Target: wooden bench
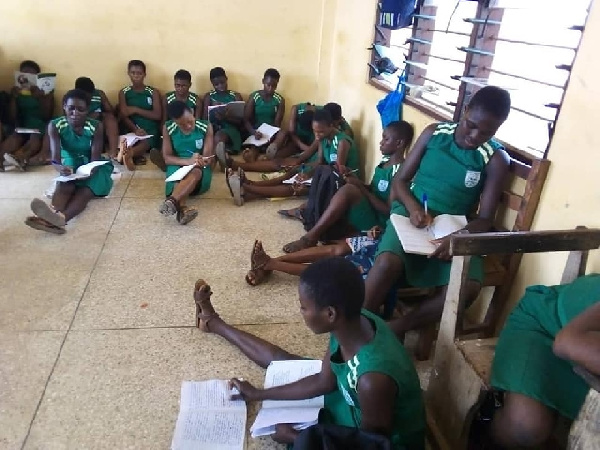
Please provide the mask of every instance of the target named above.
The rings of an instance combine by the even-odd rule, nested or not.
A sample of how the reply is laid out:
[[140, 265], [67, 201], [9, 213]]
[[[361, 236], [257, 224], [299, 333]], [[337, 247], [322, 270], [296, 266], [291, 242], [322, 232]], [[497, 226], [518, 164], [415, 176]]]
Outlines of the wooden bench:
[[425, 394], [428, 425], [440, 448], [456, 450], [466, 448], [468, 436], [473, 417], [490, 386], [490, 372], [497, 338], [463, 340], [458, 338], [460, 325], [465, 308], [464, 286], [471, 256], [478, 255], [496, 255], [511, 252], [520, 254], [540, 252], [571, 251], [560, 283], [569, 283], [585, 273], [588, 250], [600, 247], [600, 229], [586, 229], [582, 227], [575, 230], [503, 233], [488, 233], [453, 236], [451, 242], [451, 251], [453, 255], [451, 270], [451, 279], [448, 289], [438, 335], [429, 384]]
[[[549, 168], [550, 164], [549, 160], [535, 159], [528, 162], [511, 158], [509, 173], [497, 212], [495, 231], [510, 231], [517, 232], [530, 230], [538, 207], [539, 201]], [[518, 253], [512, 254], [501, 254], [487, 255], [484, 259], [484, 279], [481, 287], [494, 287], [494, 291], [486, 311], [484, 319], [479, 323], [466, 324], [461, 321], [458, 328], [458, 334], [476, 334], [481, 337], [488, 337], [493, 335], [502, 311], [510, 293], [510, 288], [517, 273], [521, 261], [522, 255]], [[429, 359], [430, 352], [437, 333], [437, 325], [434, 324], [419, 330], [419, 342], [416, 352], [417, 360], [424, 360]], [[399, 309], [418, 307], [419, 302], [422, 297], [432, 295], [433, 289], [410, 289], [398, 289]]]

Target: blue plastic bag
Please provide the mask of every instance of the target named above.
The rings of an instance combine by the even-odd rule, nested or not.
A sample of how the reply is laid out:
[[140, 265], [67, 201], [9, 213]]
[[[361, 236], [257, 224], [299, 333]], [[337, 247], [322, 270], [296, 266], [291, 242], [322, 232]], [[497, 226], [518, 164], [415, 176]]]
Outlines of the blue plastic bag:
[[381, 117], [382, 125], [384, 129], [388, 124], [392, 122], [402, 120], [402, 105], [405, 95], [406, 88], [404, 83], [406, 78], [405, 71], [399, 77], [398, 84], [395, 91], [389, 93], [377, 103], [377, 109]]
[[382, 0], [381, 5], [378, 25], [383, 28], [394, 30], [410, 26], [417, 6], [417, 0]]

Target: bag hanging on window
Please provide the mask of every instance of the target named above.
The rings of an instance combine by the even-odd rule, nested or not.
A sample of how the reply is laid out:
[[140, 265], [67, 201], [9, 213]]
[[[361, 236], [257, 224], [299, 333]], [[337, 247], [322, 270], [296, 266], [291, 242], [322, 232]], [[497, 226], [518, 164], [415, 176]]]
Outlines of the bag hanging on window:
[[357, 428], [353, 428], [335, 425], [330, 425], [316, 424], [302, 431], [294, 441], [293, 450], [392, 450], [390, 440], [384, 436], [363, 431]]
[[392, 122], [402, 120], [402, 105], [405, 95], [406, 88], [404, 83], [406, 79], [406, 73], [404, 70], [399, 77], [399, 80], [395, 91], [388, 93], [384, 98], [380, 100], [376, 106], [381, 118], [383, 129]]
[[378, 27], [394, 30], [410, 26], [412, 24], [413, 16], [416, 8], [417, 0], [382, 0], [380, 10]]

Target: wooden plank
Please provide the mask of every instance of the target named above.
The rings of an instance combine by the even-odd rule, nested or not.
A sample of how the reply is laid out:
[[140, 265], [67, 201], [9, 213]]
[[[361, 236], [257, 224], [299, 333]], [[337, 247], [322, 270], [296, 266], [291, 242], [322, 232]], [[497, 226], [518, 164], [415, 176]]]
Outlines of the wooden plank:
[[524, 199], [523, 197], [519, 195], [509, 191], [504, 191], [501, 196], [501, 203], [506, 205], [510, 209], [515, 211], [519, 211], [523, 205]]
[[511, 157], [509, 171], [516, 176], [525, 180], [528, 180], [530, 169], [531, 171], [531, 166], [523, 162]]
[[529, 253], [586, 250], [600, 248], [600, 229], [579, 229], [573, 230], [495, 233], [459, 234], [451, 237], [450, 246], [450, 254], [455, 255], [481, 255], [515, 253]]
[[530, 230], [532, 225], [534, 216], [537, 210], [543, 187], [546, 179], [550, 164], [548, 160], [538, 160], [532, 162], [531, 170], [526, 184], [523, 196], [524, 200], [518, 213], [513, 227], [513, 231], [525, 231]]
[[491, 368], [497, 342], [497, 338], [489, 338], [487, 339], [459, 340], [456, 343], [457, 347], [464, 357], [467, 362], [473, 369], [483, 382], [486, 388], [489, 388]]

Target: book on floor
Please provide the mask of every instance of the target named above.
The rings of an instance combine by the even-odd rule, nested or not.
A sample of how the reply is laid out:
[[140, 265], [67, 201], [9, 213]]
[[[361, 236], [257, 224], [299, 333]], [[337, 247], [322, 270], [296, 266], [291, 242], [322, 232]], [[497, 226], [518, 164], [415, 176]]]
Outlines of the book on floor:
[[243, 119], [244, 114], [245, 102], [243, 101], [233, 101], [226, 104], [222, 104], [210, 106], [208, 106], [208, 110], [209, 118], [211, 118], [211, 113], [215, 112], [221, 109], [227, 109], [229, 112], [229, 117], [236, 119]]
[[84, 165], [79, 166], [77, 170], [73, 173], [71, 175], [61, 176], [54, 178], [54, 181], [59, 182], [68, 182], [77, 180], [81, 179], [85, 179], [90, 177], [94, 169], [111, 161], [107, 160], [100, 160], [98, 161], [94, 161]]
[[297, 174], [293, 176], [293, 177], [283, 181], [282, 183], [285, 184], [291, 184], [298, 183], [310, 186], [312, 182], [312, 178], [301, 181], [298, 181], [298, 175], [300, 174]]
[[169, 182], [180, 181], [197, 165], [193, 164], [192, 165], [188, 165], [180, 167], [180, 168], [171, 175], [170, 176], [166, 178], [165, 182]]
[[467, 225], [467, 220], [465, 216], [444, 214], [435, 217], [429, 227], [422, 228], [418, 228], [412, 225], [409, 218], [398, 214], [392, 214], [390, 219], [406, 253], [426, 255], [430, 255], [436, 250], [437, 246], [430, 241], [442, 238], [463, 228]]
[[152, 135], [145, 135], [139, 136], [132, 132], [133, 133], [128, 133], [119, 137], [119, 139], [120, 143], [124, 138], [126, 141], [127, 147], [130, 147], [134, 145], [143, 140], [144, 140], [148, 139], [154, 136]]
[[246, 430], [246, 403], [242, 400], [230, 400], [231, 393], [226, 380], [210, 380], [201, 382], [183, 381], [181, 388], [180, 408], [171, 445], [171, 450], [243, 450]]
[[[262, 402], [262, 406], [250, 430], [252, 437], [256, 437], [274, 434], [276, 425], [280, 423], [293, 424], [295, 429], [302, 430], [317, 423], [320, 410], [324, 407], [324, 395], [310, 399], [289, 401], [285, 400], [267, 400]], [[322, 364], [321, 360], [291, 360], [287, 361], [273, 361], [268, 367], [266, 372], [264, 389], [287, 384], [320, 372]]]
[[267, 144], [271, 139], [280, 129], [280, 128], [269, 125], [270, 124], [262, 123], [257, 130], [264, 135], [260, 139], [256, 139], [253, 135], [249, 136], [244, 142], [245, 145], [261, 146]]

